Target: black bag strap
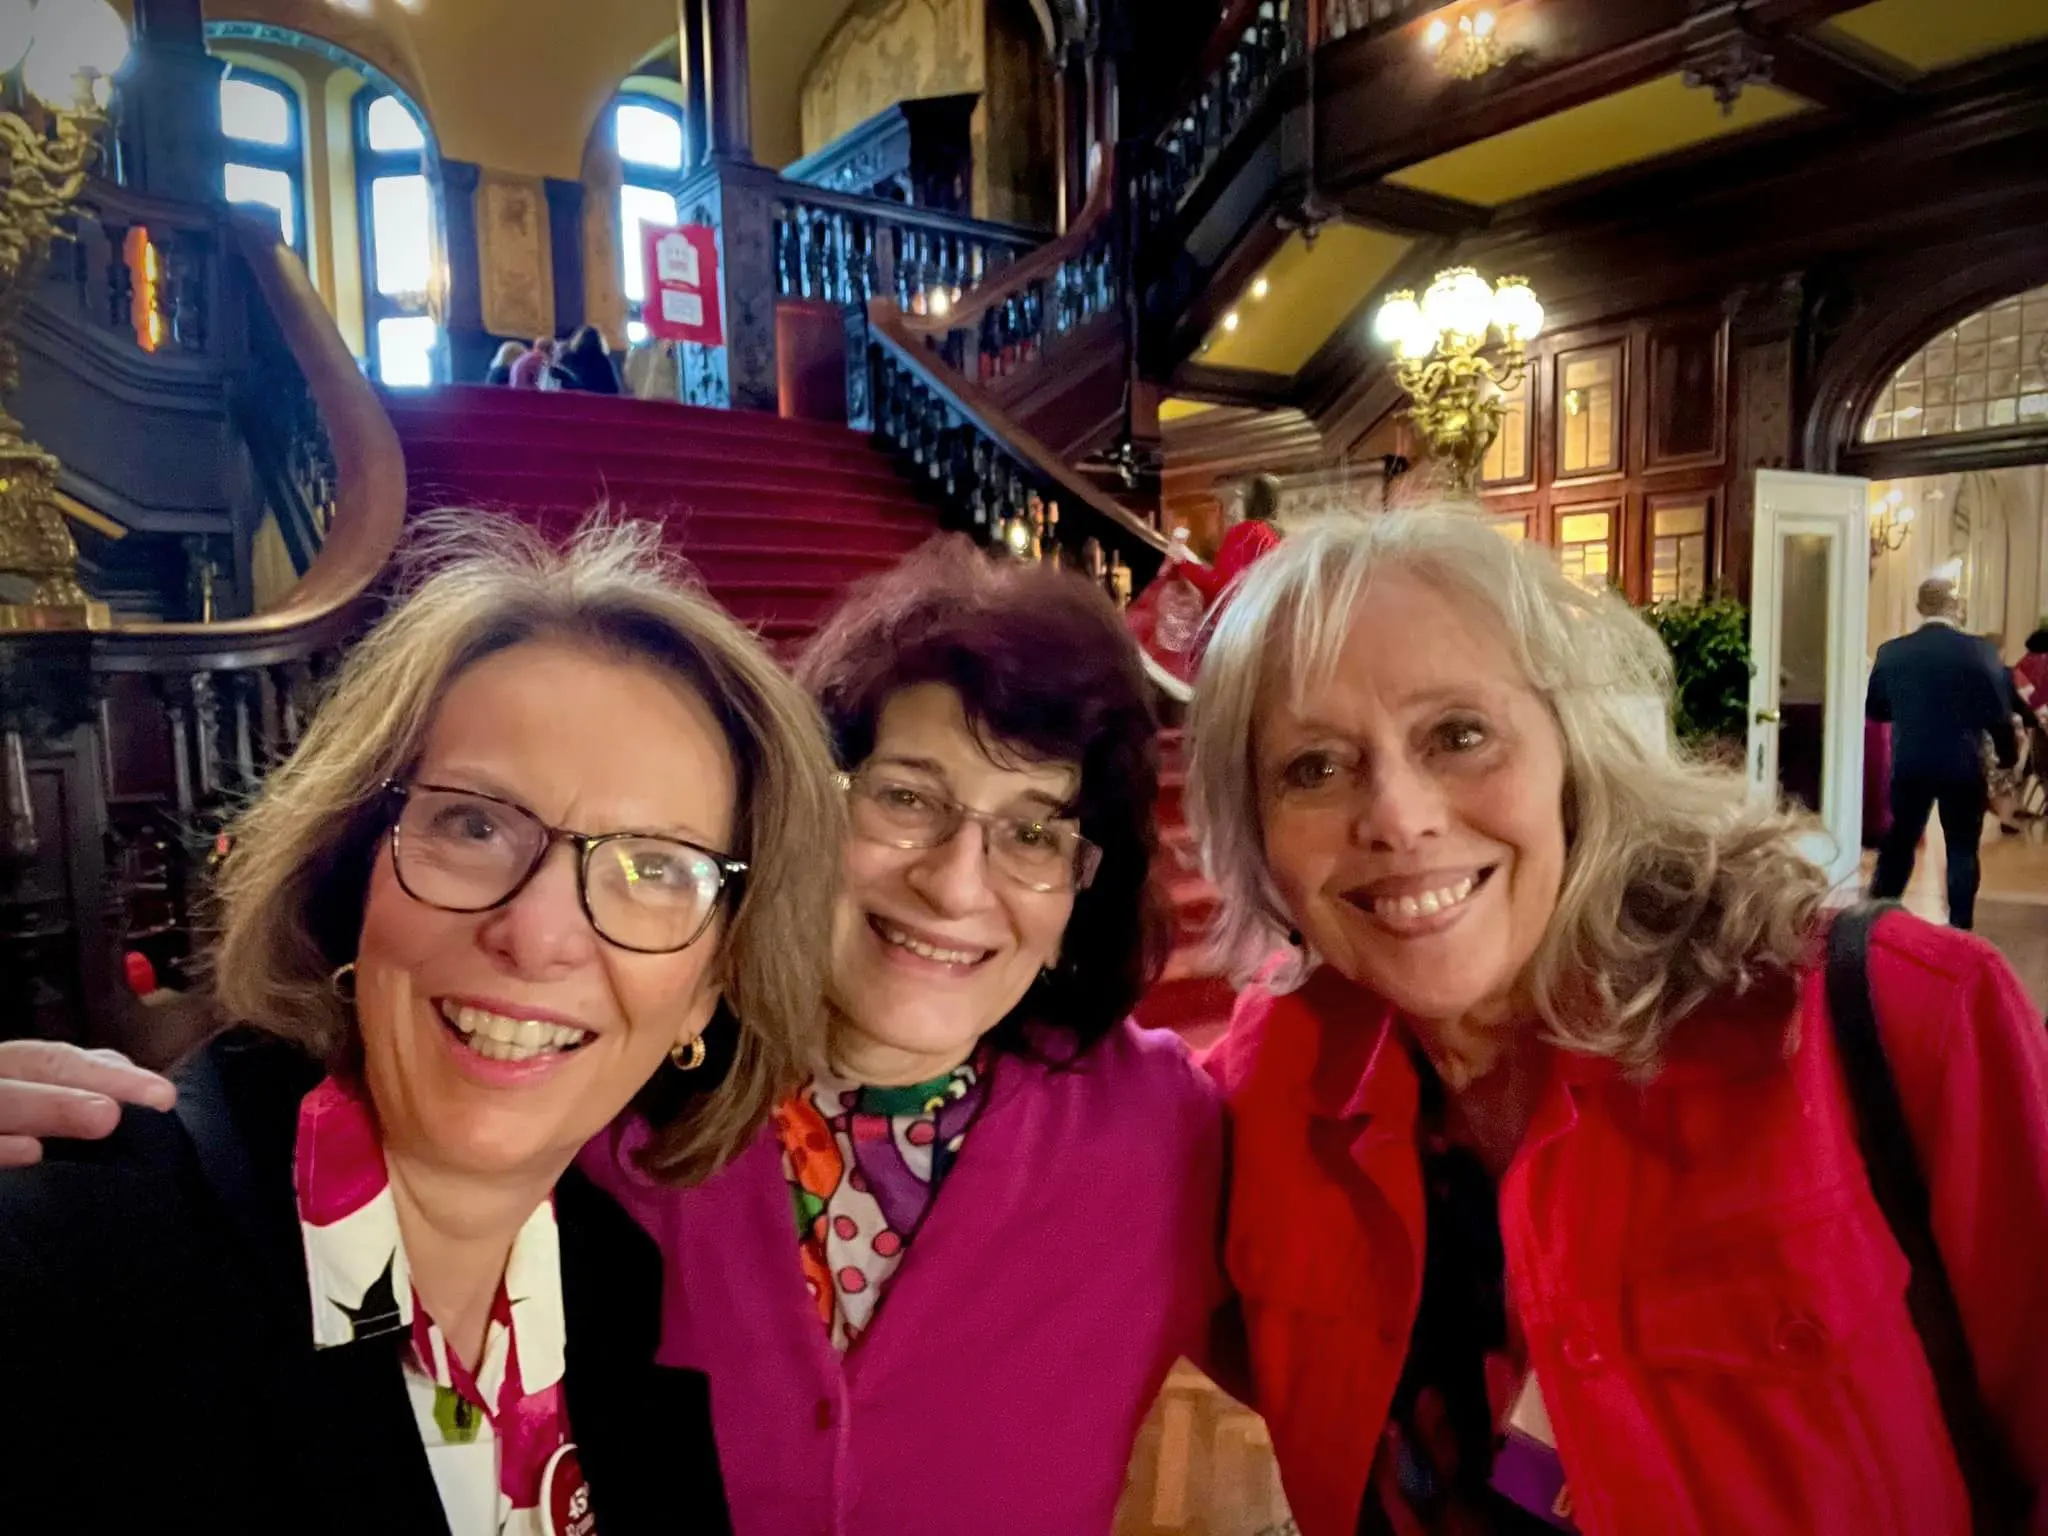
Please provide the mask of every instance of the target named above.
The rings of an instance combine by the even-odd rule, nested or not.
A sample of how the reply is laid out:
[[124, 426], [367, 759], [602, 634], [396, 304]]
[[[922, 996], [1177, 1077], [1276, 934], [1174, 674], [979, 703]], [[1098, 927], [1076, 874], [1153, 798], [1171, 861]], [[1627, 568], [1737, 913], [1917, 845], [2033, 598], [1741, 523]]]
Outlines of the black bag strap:
[[1932, 1226], [1930, 1196], [1879, 1027], [1868, 967], [1870, 937], [1877, 923], [1895, 903], [1866, 903], [1839, 913], [1829, 932], [1825, 978], [1826, 1001], [1856, 1123], [1857, 1139], [1874, 1196], [1912, 1270], [1906, 1301], [1933, 1375], [1948, 1432], [1971, 1502], [1976, 1536], [1998, 1536], [2023, 1530], [2032, 1495], [2009, 1459], [2001, 1433], [1984, 1402], [1965, 1328]]

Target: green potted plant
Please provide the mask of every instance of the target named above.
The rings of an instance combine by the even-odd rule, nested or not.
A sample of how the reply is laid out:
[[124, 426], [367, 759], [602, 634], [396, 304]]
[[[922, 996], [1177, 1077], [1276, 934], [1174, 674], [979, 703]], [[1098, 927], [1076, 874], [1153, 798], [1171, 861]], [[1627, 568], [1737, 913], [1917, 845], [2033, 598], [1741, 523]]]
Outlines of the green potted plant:
[[1674, 728], [1682, 744], [1703, 755], [1739, 765], [1743, 758], [1747, 734], [1747, 713], [1752, 670], [1747, 607], [1732, 596], [1717, 595], [1698, 600], [1657, 602], [1644, 612], [1671, 654], [1675, 673]]

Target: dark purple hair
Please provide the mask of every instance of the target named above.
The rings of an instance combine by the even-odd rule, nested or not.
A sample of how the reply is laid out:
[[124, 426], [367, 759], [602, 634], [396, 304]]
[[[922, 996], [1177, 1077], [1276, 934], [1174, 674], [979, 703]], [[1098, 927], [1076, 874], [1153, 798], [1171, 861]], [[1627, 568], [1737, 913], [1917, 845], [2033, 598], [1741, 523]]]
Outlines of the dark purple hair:
[[1156, 722], [1135, 646], [1108, 597], [1083, 577], [1053, 568], [991, 559], [958, 537], [932, 541], [892, 569], [860, 584], [801, 654], [795, 673], [822, 708], [841, 767], [855, 769], [873, 752], [881, 712], [892, 696], [920, 684], [941, 683], [958, 693], [972, 731], [988, 746], [1028, 761], [1079, 764], [1079, 788], [1069, 811], [1104, 855], [1093, 883], [1077, 895], [1056, 971], [1038, 981], [988, 1037], [1001, 1048], [1031, 1053], [1033, 1029], [1054, 1029], [1071, 1038], [1077, 1055], [1100, 1040], [1125, 1017], [1162, 970], [1169, 932], [1164, 901], [1149, 878], [1156, 842]]

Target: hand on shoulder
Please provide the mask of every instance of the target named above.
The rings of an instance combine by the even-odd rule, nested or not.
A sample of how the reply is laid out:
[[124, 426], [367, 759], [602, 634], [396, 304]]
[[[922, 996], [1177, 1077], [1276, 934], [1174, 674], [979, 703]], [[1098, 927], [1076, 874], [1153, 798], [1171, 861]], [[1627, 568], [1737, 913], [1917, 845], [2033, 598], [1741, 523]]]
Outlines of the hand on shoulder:
[[29, 1166], [41, 1160], [45, 1138], [104, 1139], [119, 1125], [122, 1104], [135, 1104], [167, 1112], [176, 1104], [176, 1090], [168, 1079], [139, 1067], [117, 1051], [89, 1050], [68, 1043], [45, 1040], [0, 1041], [0, 1168]]

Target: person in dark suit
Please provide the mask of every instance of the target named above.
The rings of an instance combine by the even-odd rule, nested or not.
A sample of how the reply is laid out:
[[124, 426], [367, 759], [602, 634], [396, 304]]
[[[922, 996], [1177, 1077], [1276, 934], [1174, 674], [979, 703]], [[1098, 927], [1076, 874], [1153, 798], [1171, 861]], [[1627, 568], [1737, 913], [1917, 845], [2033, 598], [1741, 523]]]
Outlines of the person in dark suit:
[[[470, 543], [356, 648], [299, 747], [240, 822], [218, 877], [221, 923], [211, 982], [218, 1017], [239, 1022], [188, 1057], [169, 1085], [117, 1063], [84, 1059], [91, 1086], [133, 1101], [107, 1141], [37, 1147], [37, 1135], [107, 1127], [16, 1120], [1, 1156], [0, 1198], [0, 1528], [101, 1536], [169, 1528], [292, 1536], [729, 1533], [706, 1379], [657, 1363], [664, 1274], [654, 1241], [571, 1161], [630, 1102], [655, 1129], [637, 1161], [652, 1180], [695, 1183], [745, 1145], [802, 1063], [821, 1053], [832, 887], [815, 878], [814, 852], [839, 836], [839, 809], [814, 708], [756, 641], [660, 562], [654, 527], [596, 528], [558, 552], [531, 534], [470, 516], [437, 544]], [[64, 1093], [28, 1083], [12, 1106], [64, 1105]]]
[[1885, 642], [1878, 651], [1868, 685], [1866, 717], [1892, 725], [1891, 825], [1882, 842], [1871, 889], [1874, 899], [1896, 899], [1906, 888], [1930, 814], [1938, 807], [1948, 851], [1947, 887], [1950, 924], [1956, 928], [1971, 929], [1980, 874], [1978, 850], [1989, 800], [1984, 746], [1989, 738], [2000, 766], [2011, 767], [2017, 759], [2017, 741], [2008, 704], [2011, 689], [2000, 658], [1985, 640], [1960, 630], [1958, 600], [1953, 584], [1933, 579], [1920, 586], [1916, 603], [1924, 622], [1917, 631]]

